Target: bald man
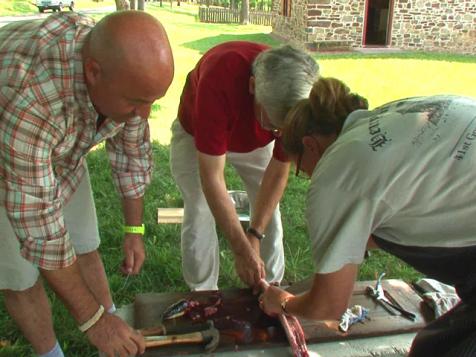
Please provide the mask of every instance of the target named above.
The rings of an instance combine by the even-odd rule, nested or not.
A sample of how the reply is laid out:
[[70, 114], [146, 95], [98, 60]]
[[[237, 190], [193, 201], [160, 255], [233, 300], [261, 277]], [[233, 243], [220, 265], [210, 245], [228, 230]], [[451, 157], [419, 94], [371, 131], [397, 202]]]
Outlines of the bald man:
[[115, 183], [122, 198], [125, 224], [123, 273], [138, 274], [145, 258], [142, 217], [142, 198], [151, 173], [151, 151], [147, 119], [154, 101], [164, 96], [173, 78], [173, 60], [170, 45], [162, 25], [153, 17], [144, 12], [114, 12], [94, 25], [93, 21], [77, 13], [59, 13], [42, 20], [14, 23], [0, 29], [0, 288], [4, 295], [6, 308], [38, 355], [51, 357], [64, 356], [54, 332], [49, 303], [40, 278], [40, 274], [64, 303], [91, 343], [108, 356], [133, 355], [144, 352], [144, 340], [138, 333], [112, 314], [114, 308], [103, 265], [97, 249], [100, 241], [85, 156], [99, 142], [106, 141]]

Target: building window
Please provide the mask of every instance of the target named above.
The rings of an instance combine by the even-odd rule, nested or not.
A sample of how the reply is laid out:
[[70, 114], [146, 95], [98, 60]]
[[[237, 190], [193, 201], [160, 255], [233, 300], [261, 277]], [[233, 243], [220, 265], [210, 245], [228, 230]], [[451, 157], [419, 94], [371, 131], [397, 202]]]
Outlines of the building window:
[[291, 16], [291, 1], [293, 0], [282, 0], [282, 10], [281, 14], [284, 16], [289, 17]]

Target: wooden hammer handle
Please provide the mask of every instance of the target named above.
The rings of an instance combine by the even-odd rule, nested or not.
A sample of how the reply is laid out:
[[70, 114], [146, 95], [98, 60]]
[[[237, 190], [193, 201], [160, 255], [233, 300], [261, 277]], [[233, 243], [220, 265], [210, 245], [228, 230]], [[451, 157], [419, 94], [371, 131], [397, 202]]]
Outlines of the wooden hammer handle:
[[158, 325], [160, 326], [156, 326], [147, 328], [143, 328], [138, 331], [144, 336], [149, 336], [164, 335], [167, 333], [166, 329], [164, 325]]
[[178, 344], [201, 343], [204, 341], [202, 334], [198, 332], [191, 333], [178, 335], [151, 336], [145, 337], [146, 348], [153, 347], [172, 345]]

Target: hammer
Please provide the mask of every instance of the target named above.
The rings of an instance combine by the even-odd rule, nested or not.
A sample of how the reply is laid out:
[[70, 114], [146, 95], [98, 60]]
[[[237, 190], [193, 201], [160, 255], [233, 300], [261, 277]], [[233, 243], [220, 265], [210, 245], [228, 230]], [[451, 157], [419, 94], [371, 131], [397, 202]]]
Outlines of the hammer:
[[165, 326], [164, 324], [156, 325], [156, 326], [139, 329], [138, 332], [143, 336], [171, 335], [175, 335], [206, 330], [210, 328], [209, 322], [213, 321], [208, 321], [205, 323], [194, 324], [189, 326]]
[[180, 344], [199, 344], [206, 343], [204, 348], [206, 352], [210, 353], [214, 351], [218, 345], [219, 341], [219, 332], [214, 326], [212, 321], [207, 321], [208, 328], [202, 331], [194, 332], [183, 334], [169, 335], [157, 336], [148, 336], [144, 337], [146, 344], [146, 348], [162, 346], [166, 346]]

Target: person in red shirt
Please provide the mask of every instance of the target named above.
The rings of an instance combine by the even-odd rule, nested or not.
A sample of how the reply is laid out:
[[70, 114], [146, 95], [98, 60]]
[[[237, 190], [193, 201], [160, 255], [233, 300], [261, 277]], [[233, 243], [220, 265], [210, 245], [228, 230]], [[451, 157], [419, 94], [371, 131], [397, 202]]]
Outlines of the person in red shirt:
[[[237, 273], [243, 282], [250, 286], [256, 287], [262, 277], [271, 282], [280, 282], [284, 274], [284, 258], [279, 201], [286, 185], [290, 165], [279, 144], [279, 130], [288, 111], [296, 102], [307, 97], [318, 74], [318, 64], [308, 53], [290, 46], [284, 46], [272, 49], [262, 44], [240, 41], [234, 41], [221, 44], [209, 50], [188, 75], [179, 106], [178, 115], [172, 126], [171, 155], [171, 168], [173, 176], [181, 191], [184, 202], [184, 215], [181, 237], [183, 277], [191, 290], [218, 290], [219, 260], [219, 250], [215, 222], [219, 226], [230, 245], [234, 256]], [[226, 162], [231, 164], [242, 179], [250, 201], [252, 217], [249, 228], [244, 232], [233, 203], [229, 196], [224, 176], [224, 170]]]

